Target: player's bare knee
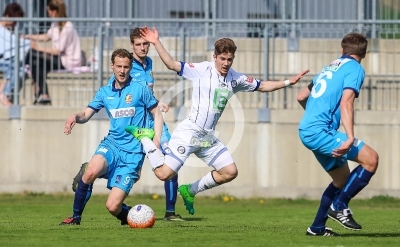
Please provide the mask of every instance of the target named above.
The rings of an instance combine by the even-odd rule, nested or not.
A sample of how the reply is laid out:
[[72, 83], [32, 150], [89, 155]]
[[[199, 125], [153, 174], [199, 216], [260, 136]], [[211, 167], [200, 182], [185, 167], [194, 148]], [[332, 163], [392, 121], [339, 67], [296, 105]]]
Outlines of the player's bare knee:
[[377, 170], [379, 161], [379, 155], [373, 150], [371, 150], [370, 154], [367, 161], [363, 167], [367, 170], [371, 172], [375, 172]]
[[229, 182], [236, 178], [238, 175], [238, 169], [237, 171], [236, 166], [233, 167], [229, 169], [222, 169], [219, 171], [215, 171], [221, 176], [223, 184], [224, 183]]
[[87, 184], [89, 184], [93, 183], [98, 176], [98, 174], [96, 174], [93, 170], [88, 168], [85, 172], [83, 176], [82, 177], [82, 181]]
[[107, 210], [113, 215], [117, 215], [120, 211], [120, 206], [116, 203], [112, 201], [107, 201], [106, 206]]

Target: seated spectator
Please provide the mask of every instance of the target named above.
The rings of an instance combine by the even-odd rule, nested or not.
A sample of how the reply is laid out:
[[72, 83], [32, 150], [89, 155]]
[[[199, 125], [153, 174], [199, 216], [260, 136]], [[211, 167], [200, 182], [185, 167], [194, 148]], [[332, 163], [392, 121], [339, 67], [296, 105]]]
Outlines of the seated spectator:
[[[0, 103], [5, 106], [9, 106], [12, 105], [11, 96], [14, 91], [15, 81], [14, 74], [15, 76], [15, 39], [17, 38], [13, 33], [14, 27], [16, 26], [16, 22], [10, 21], [0, 21], [0, 70], [4, 75], [4, 80], [0, 81]], [[12, 3], [7, 5], [2, 16], [2, 17], [15, 18], [22, 17], [24, 16], [24, 12], [22, 8], [18, 3]], [[31, 41], [20, 39], [20, 56], [19, 61], [21, 61], [21, 64], [26, 51], [29, 47]], [[23, 74], [24, 69], [20, 68], [19, 71], [19, 78], [16, 79], [22, 84]]]
[[[73, 70], [73, 68], [81, 66], [81, 47], [78, 34], [73, 25], [70, 21], [52, 22], [48, 32], [44, 34], [25, 35], [24, 37], [31, 40], [31, 49], [26, 56], [25, 63], [30, 64], [33, 81], [35, 88], [35, 100], [34, 104], [51, 104], [48, 86], [46, 82], [47, 73], [52, 70], [63, 70], [61, 69]], [[47, 5], [47, 12], [50, 18], [67, 18], [66, 6], [63, 0], [50, 0]], [[51, 48], [40, 47], [35, 41], [48, 41], [51, 40], [52, 44]]]

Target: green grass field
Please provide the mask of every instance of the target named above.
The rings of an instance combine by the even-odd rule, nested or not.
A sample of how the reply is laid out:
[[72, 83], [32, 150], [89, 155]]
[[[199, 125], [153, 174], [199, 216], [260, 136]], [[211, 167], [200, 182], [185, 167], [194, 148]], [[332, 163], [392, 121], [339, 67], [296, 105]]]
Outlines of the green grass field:
[[121, 226], [117, 220], [108, 213], [105, 207], [106, 195], [94, 195], [88, 204], [80, 226], [62, 226], [58, 225], [64, 218], [71, 215], [73, 195], [52, 195], [34, 194], [18, 195], [2, 194], [0, 198], [0, 247], [17, 246], [64, 246], [73, 247], [86, 246], [166, 246], [207, 246], [211, 247], [234, 246], [250, 247], [255, 246], [280, 246], [285, 247], [294, 246], [315, 247], [320, 246], [345, 247], [358, 246], [362, 247], [383, 246], [400, 246], [400, 200], [387, 197], [378, 197], [368, 200], [354, 200], [351, 204], [355, 219], [365, 228], [358, 232], [346, 230], [330, 219], [327, 225], [343, 236], [337, 238], [315, 237], [304, 236], [306, 229], [312, 221], [319, 202], [309, 200], [263, 199], [240, 200], [236, 199], [224, 201], [222, 196], [213, 198], [200, 197], [196, 199], [196, 213], [193, 217], [188, 215], [179, 197], [176, 210], [188, 221], [179, 223], [163, 221], [164, 207], [164, 198], [152, 199], [152, 195], [135, 195], [128, 197], [127, 203], [131, 205], [142, 203], [147, 204], [153, 208], [156, 213], [157, 219], [153, 229], [132, 229], [127, 226]]

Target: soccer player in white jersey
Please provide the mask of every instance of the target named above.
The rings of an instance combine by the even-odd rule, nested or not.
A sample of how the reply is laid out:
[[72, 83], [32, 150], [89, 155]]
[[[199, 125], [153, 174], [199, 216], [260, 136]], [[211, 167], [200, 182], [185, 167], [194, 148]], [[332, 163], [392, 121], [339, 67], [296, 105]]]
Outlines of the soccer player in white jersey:
[[[335, 232], [325, 226], [328, 216], [346, 228], [353, 230], [361, 230], [361, 226], [353, 219], [351, 211], [348, 207], [350, 200], [360, 192], [367, 185], [378, 167], [378, 154], [369, 146], [354, 136], [354, 100], [358, 97], [366, 73], [360, 63], [365, 56], [368, 42], [364, 35], [356, 33], [349, 33], [341, 41], [342, 51], [342, 56], [323, 68], [321, 72], [317, 74], [310, 85], [299, 92], [298, 100], [305, 110], [304, 115], [299, 125], [299, 135], [303, 144], [314, 153], [315, 157], [324, 169], [331, 177], [333, 181], [329, 184], [322, 196], [320, 205], [313, 223], [306, 231], [306, 235], [313, 236], [339, 236]], [[360, 165], [350, 173], [348, 159], [356, 162]], [[341, 119], [345, 132], [338, 131]]]
[[284, 81], [261, 81], [244, 75], [231, 69], [236, 49], [235, 43], [230, 38], [222, 38], [215, 43], [214, 62], [190, 63], [175, 61], [160, 42], [158, 32], [154, 27], [152, 31], [146, 27], [141, 29], [143, 38], [153, 44], [161, 59], [168, 69], [175, 71], [180, 75], [192, 81], [193, 85], [192, 106], [189, 118], [181, 122], [172, 134], [165, 156], [147, 136], [153, 130], [129, 126], [126, 130], [135, 136], [142, 143], [156, 176], [161, 180], [168, 180], [174, 177], [192, 152], [214, 170], [193, 183], [179, 186], [178, 190], [184, 201], [186, 208], [190, 214], [194, 214], [194, 196], [198, 193], [231, 181], [236, 178], [238, 171], [233, 159], [225, 146], [214, 135], [215, 127], [231, 95], [241, 91], [254, 92], [252, 91], [269, 92], [297, 83], [310, 70], [305, 70], [288, 80]]

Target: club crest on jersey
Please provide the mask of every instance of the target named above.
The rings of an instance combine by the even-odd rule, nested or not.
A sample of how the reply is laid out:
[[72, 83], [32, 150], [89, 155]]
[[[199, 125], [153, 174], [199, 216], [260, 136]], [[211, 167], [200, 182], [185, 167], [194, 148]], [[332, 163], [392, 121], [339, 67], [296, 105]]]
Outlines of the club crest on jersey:
[[149, 73], [150, 77], [154, 78], [153, 77], [153, 71], [151, 70], [149, 70]]
[[237, 86], [237, 81], [236, 80], [232, 80], [231, 83], [231, 87], [234, 88]]
[[246, 80], [246, 82], [251, 83], [253, 82], [254, 78], [250, 77], [249, 76]]
[[185, 147], [181, 146], [180, 145], [177, 149], [177, 150], [180, 154], [184, 154], [186, 150], [185, 151]]
[[194, 68], [194, 67], [193, 63], [188, 63], [189, 67]]
[[129, 94], [125, 96], [125, 101], [128, 105], [129, 104], [132, 102], [132, 96], [133, 95]]

